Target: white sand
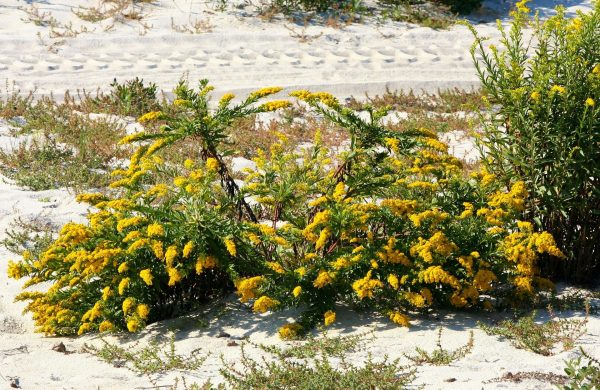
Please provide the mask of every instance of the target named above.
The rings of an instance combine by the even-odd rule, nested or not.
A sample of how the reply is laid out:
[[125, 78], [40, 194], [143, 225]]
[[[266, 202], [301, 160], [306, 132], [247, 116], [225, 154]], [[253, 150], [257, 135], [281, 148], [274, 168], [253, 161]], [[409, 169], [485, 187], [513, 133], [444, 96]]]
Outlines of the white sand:
[[[170, 90], [184, 73], [192, 83], [203, 77], [209, 78], [219, 91], [241, 92], [269, 85], [327, 90], [342, 96], [382, 93], [386, 87], [435, 90], [454, 86], [463, 88], [478, 85], [468, 50], [473, 38], [463, 26], [443, 32], [389, 21], [377, 27], [375, 21], [338, 28], [311, 25], [303, 33], [303, 27], [281, 19], [268, 23], [242, 15], [253, 10], [230, 10], [226, 13], [211, 11], [211, 6], [198, 1], [162, 0], [144, 8], [145, 22], [153, 27], [140, 36], [141, 24], [137, 22], [115, 23], [111, 32], [102, 31], [113, 22], [86, 23], [73, 16], [70, 8], [95, 2], [79, 0], [66, 1], [54, 0], [34, 2], [41, 12], [51, 13], [62, 26], [72, 21], [75, 31], [84, 26], [95, 31], [81, 34], [74, 38], [50, 38], [48, 28], [24, 22], [29, 2], [18, 0], [0, 0], [0, 78], [13, 82], [24, 92], [36, 88], [38, 94], [53, 92], [59, 97], [65, 90], [107, 88], [113, 78], [123, 81], [137, 76], [157, 83], [161, 89]], [[438, 326], [444, 326], [443, 343], [446, 348], [455, 348], [467, 342], [469, 329], [475, 332], [474, 350], [460, 361], [441, 367], [419, 366], [416, 382], [430, 389], [551, 389], [548, 383], [533, 380], [485, 383], [509, 372], [535, 371], [563, 374], [564, 360], [576, 355], [574, 350], [546, 357], [515, 348], [509, 343], [487, 335], [475, 326], [477, 320], [486, 321], [498, 315], [440, 314], [441, 320], [416, 321], [412, 329], [398, 328], [385, 319], [341, 310], [330, 334], [355, 334], [374, 329], [374, 338], [352, 356], [351, 361], [361, 361], [369, 351], [377, 357], [386, 354], [393, 358], [414, 352], [416, 346], [429, 350], [434, 347]], [[23, 389], [128, 389], [151, 386], [149, 379], [122, 368], [113, 367], [79, 351], [86, 341], [101, 345], [95, 335], [73, 338], [52, 338], [33, 333], [33, 323], [29, 314], [21, 314], [24, 304], [12, 302], [22, 283], [6, 278], [7, 260], [15, 256], [0, 248], [0, 389], [11, 388], [2, 378], [18, 377]], [[228, 362], [239, 358], [240, 346], [226, 346], [231, 339], [215, 337], [224, 330], [235, 339], [247, 337], [254, 342], [283, 344], [275, 332], [294, 313], [286, 312], [257, 317], [232, 296], [222, 302], [228, 309], [216, 320], [213, 310], [151, 325], [138, 335], [109, 339], [123, 344], [138, 339], [146, 340], [175, 331], [178, 352], [185, 353], [197, 348], [213, 354], [199, 371], [154, 377], [158, 385], [173, 385], [176, 377], [185, 376], [189, 382], [219, 381], [220, 353]], [[73, 195], [61, 190], [34, 192], [21, 189], [0, 176], [0, 239], [6, 237], [5, 231], [17, 217], [38, 218], [58, 226], [70, 220], [82, 220], [86, 208], [74, 202]], [[458, 131], [444, 135], [452, 153], [470, 162], [477, 156], [466, 134]], [[600, 356], [600, 318], [592, 316], [586, 334], [577, 342], [596, 357]], [[194, 35], [175, 32], [171, 27], [171, 16], [178, 25], [204, 20], [213, 25], [212, 31]], [[29, 140], [12, 136], [8, 122], [0, 119], [0, 147], [6, 150]], [[572, 1], [565, 2], [571, 14], [577, 9], [589, 9], [591, 1]], [[546, 15], [558, 1], [533, 1], [533, 5]], [[477, 27], [483, 34], [498, 38], [494, 23], [483, 23]], [[507, 15], [505, 5], [474, 18]], [[50, 349], [61, 340], [72, 354], [63, 354]], [[301, 42], [286, 26], [308, 36], [310, 42]], [[248, 347], [250, 357], [262, 356], [255, 348]], [[209, 321], [207, 329], [198, 326], [200, 319]], [[243, 166], [247, 161], [235, 160], [236, 167]]]
[[[468, 49], [473, 41], [466, 27], [458, 26], [446, 31], [437, 31], [404, 23], [368, 21], [339, 28], [317, 25], [303, 26], [280, 18], [270, 23], [261, 21], [252, 7], [230, 9], [226, 14], [214, 11], [215, 3], [189, 0], [160, 0], [137, 9], [145, 17], [140, 22], [127, 20], [120, 22], [113, 19], [95, 23], [82, 21], [70, 10], [96, 5], [96, 0], [44, 1], [2, 0], [0, 7], [0, 78], [13, 82], [24, 92], [35, 88], [39, 94], [54, 92], [59, 96], [66, 90], [106, 88], [114, 78], [123, 81], [137, 76], [156, 83], [168, 92], [184, 75], [193, 83], [202, 78], [209, 78], [218, 90], [240, 92], [268, 85], [278, 85], [290, 88], [304, 87], [327, 90], [340, 96], [361, 95], [365, 92], [382, 92], [387, 87], [394, 89], [434, 90], [451, 87], [469, 88], [478, 84]], [[55, 30], [62, 33], [70, 22], [74, 31], [89, 30], [73, 38], [51, 37], [50, 28], [25, 22], [30, 17], [22, 10], [31, 8], [29, 3], [55, 18], [59, 26]], [[556, 4], [566, 3], [570, 13], [579, 8], [588, 9], [592, 0], [562, 1], [544, 0], [533, 3], [544, 14]], [[191, 34], [176, 32], [171, 26], [171, 17], [176, 25], [193, 25], [198, 21], [205, 21], [213, 27], [207, 33]], [[496, 5], [497, 1], [490, 1], [486, 18], [497, 16], [505, 18], [507, 4]], [[479, 24], [481, 34], [498, 37], [494, 22]], [[297, 35], [306, 36], [310, 41], [304, 42]], [[145, 33], [141, 23], [151, 26]], [[113, 25], [109, 33], [103, 30]]]

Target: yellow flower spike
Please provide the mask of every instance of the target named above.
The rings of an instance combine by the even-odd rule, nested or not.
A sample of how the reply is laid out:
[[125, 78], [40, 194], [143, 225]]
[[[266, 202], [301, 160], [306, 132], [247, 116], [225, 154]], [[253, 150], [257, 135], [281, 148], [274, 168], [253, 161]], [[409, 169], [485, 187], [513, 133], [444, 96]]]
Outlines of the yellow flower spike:
[[134, 333], [138, 331], [140, 326], [139, 322], [137, 319], [133, 318], [127, 321], [127, 330], [128, 328], [129, 332]]
[[345, 184], [342, 182], [338, 182], [333, 193], [333, 198], [337, 203], [341, 202], [346, 195], [346, 191]]
[[285, 273], [285, 271], [283, 267], [280, 264], [276, 262], [266, 262], [267, 267], [268, 267], [275, 272], [279, 274], [281, 274]]
[[114, 326], [110, 321], [106, 320], [100, 323], [99, 328], [98, 327], [99, 332], [109, 332], [113, 330], [114, 330]]
[[280, 338], [284, 339], [285, 340], [289, 340], [297, 338], [302, 329], [301, 325], [297, 323], [290, 323], [292, 324], [287, 324], [281, 327], [278, 331]]
[[253, 92], [249, 95], [250, 100], [251, 99], [259, 99], [279, 92], [284, 89], [281, 87], [266, 87]]
[[206, 166], [207, 170], [214, 172], [218, 170], [219, 168], [219, 163], [215, 158], [211, 157], [209, 157], [206, 162]]
[[189, 103], [189, 101], [184, 99], [176, 99], [173, 101], [173, 105], [176, 106], [181, 106], [185, 105]]
[[540, 101], [541, 94], [537, 91], [535, 91], [531, 93], [530, 97], [533, 101], [538, 102]]
[[255, 298], [256, 291], [261, 284], [265, 280], [263, 276], [256, 276], [254, 277], [242, 279], [236, 282], [236, 288], [239, 295], [241, 295], [240, 302], [246, 302], [250, 299]]
[[261, 297], [257, 299], [254, 303], [253, 308], [254, 312], [260, 313], [264, 313], [270, 310], [279, 304], [279, 301], [272, 299], [267, 296], [261, 296]]
[[553, 85], [550, 90], [551, 93], [555, 93], [564, 94], [566, 93], [566, 91], [565, 87], [558, 85]]
[[220, 98], [219, 103], [219, 107], [224, 107], [228, 105], [235, 97], [236, 96], [232, 93], [226, 93]]
[[327, 242], [327, 241], [331, 235], [331, 232], [329, 228], [322, 229], [317, 240], [315, 243], [315, 250], [319, 250], [323, 248]]
[[268, 112], [290, 107], [292, 105], [290, 101], [284, 100], [277, 100], [269, 102], [263, 104], [258, 107], [260, 111]]
[[326, 286], [327, 285], [332, 284], [334, 279], [333, 274], [324, 270], [321, 270], [318, 275], [316, 279], [313, 282], [314, 287], [318, 288], [322, 288]]
[[585, 106], [588, 107], [593, 107], [595, 106], [595, 102], [594, 99], [590, 98], [587, 98], [585, 102]]
[[163, 115], [163, 113], [159, 111], [152, 111], [143, 115], [138, 118], [138, 122], [141, 123], [153, 121], [160, 119], [162, 119]]
[[157, 223], [153, 223], [149, 225], [148, 224], [147, 231], [148, 237], [160, 237], [164, 236], [165, 232], [164, 228], [161, 224]]
[[167, 248], [167, 250], [165, 254], [165, 261], [168, 267], [172, 267], [174, 261], [178, 255], [178, 249], [176, 245], [172, 245]]
[[237, 254], [237, 249], [234, 241], [230, 238], [226, 238], [224, 241], [225, 246], [230, 255], [235, 257]]
[[334, 311], [330, 310], [324, 313], [324, 324], [325, 326], [329, 326], [335, 322], [336, 320], [336, 314]]
[[167, 272], [169, 276], [168, 286], [173, 286], [177, 283], [182, 280], [182, 276], [180, 272], [175, 268], [169, 268], [168, 267]]
[[147, 136], [147, 133], [143, 132], [140, 132], [132, 134], [126, 136], [120, 140], [118, 144], [120, 145], [132, 143], [141, 139], [146, 136]]
[[178, 187], [181, 188], [185, 187], [187, 185], [188, 181], [188, 179], [184, 177], [180, 176], [173, 178], [173, 184]]
[[127, 262], [124, 262], [120, 264], [118, 268], [118, 273], [123, 273], [127, 271], [128, 270], [128, 266]]
[[141, 304], [137, 306], [136, 311], [139, 317], [145, 320], [148, 316], [150, 312], [150, 311], [149, 307], [145, 304]]
[[152, 285], [153, 280], [153, 276], [150, 269], [145, 269], [141, 271], [140, 271], [139, 275], [142, 280], [143, 280], [145, 284], [149, 286]]
[[125, 291], [129, 286], [130, 280], [129, 278], [123, 278], [120, 282], [118, 286], [118, 291], [119, 295], [123, 295]]
[[388, 282], [396, 291], [399, 287], [399, 281], [396, 275], [392, 274], [389, 274], [387, 280]]
[[122, 304], [123, 313], [126, 315], [128, 314], [135, 304], [135, 299], [131, 297], [129, 297], [125, 299]]
[[187, 258], [192, 252], [194, 248], [194, 242], [192, 241], [188, 241], [186, 245], [184, 247], [182, 253], [183, 258]]
[[410, 327], [410, 325], [409, 318], [405, 315], [397, 311], [392, 311], [394, 312], [390, 312], [388, 316], [389, 316], [390, 320], [398, 325], [405, 327]]
[[302, 288], [301, 286], [297, 286], [293, 289], [292, 294], [296, 299], [302, 292]]

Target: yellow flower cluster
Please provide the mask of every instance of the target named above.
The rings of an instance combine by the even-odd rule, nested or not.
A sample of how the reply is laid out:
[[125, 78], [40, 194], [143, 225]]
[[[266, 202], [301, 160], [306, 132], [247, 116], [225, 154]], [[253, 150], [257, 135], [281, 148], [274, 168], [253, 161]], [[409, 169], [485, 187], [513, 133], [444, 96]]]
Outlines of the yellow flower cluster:
[[256, 291], [260, 285], [264, 282], [265, 278], [262, 276], [254, 276], [256, 277], [247, 278], [239, 280], [236, 284], [236, 288], [242, 302], [247, 302], [247, 301], [256, 297]]
[[460, 284], [457, 278], [444, 270], [441, 266], [437, 265], [438, 266], [431, 266], [424, 270], [420, 271], [418, 275], [419, 279], [426, 283], [432, 284], [436, 283], [440, 283], [449, 285], [457, 289], [460, 288]]
[[336, 313], [333, 311], [330, 310], [324, 313], [324, 324], [325, 326], [329, 326], [335, 322], [336, 320]]
[[384, 287], [384, 285], [380, 280], [376, 279], [372, 279], [372, 272], [371, 270], [367, 272], [364, 278], [358, 279], [352, 284], [352, 288], [361, 300], [365, 298], [373, 298], [375, 290], [379, 289]]
[[278, 332], [280, 337], [285, 340], [289, 340], [297, 338], [302, 330], [302, 326], [300, 324], [296, 323], [291, 323], [285, 325], [280, 328]]
[[410, 248], [410, 252], [411, 256], [418, 256], [423, 259], [427, 263], [432, 263], [434, 260], [434, 254], [437, 254], [446, 257], [459, 248], [445, 236], [443, 232], [439, 231], [431, 236], [427, 241], [421, 237], [418, 238], [418, 242]]
[[321, 270], [317, 276], [317, 277], [313, 282], [314, 287], [318, 288], [322, 288], [328, 285], [333, 283], [335, 275], [335, 274], [329, 272], [324, 270]]
[[279, 304], [279, 301], [272, 299], [267, 296], [261, 296], [261, 297], [257, 299], [254, 303], [253, 308], [254, 312], [260, 313], [264, 313], [270, 310], [275, 307]]

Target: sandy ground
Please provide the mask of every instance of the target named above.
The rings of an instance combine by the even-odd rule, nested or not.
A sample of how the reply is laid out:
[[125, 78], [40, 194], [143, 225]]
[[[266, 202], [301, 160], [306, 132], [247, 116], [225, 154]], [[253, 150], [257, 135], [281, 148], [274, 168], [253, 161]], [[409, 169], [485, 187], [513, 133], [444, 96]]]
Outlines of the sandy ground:
[[[241, 92], [268, 85], [278, 85], [292, 89], [299, 87], [327, 90], [340, 96], [361, 95], [365, 92], [382, 92], [387, 87], [394, 89], [434, 90], [451, 87], [469, 88], [478, 84], [469, 51], [473, 38], [465, 26], [457, 26], [447, 30], [438, 31], [405, 23], [369, 19], [365, 22], [331, 27], [324, 23], [312, 22], [307, 25], [281, 18], [268, 22], [256, 17], [256, 6], [232, 6], [249, 2], [234, 1], [226, 13], [215, 11], [217, 1], [177, 0], [156, 0], [153, 5], [142, 5], [135, 10], [144, 18], [138, 21], [120, 18], [114, 18], [94, 23], [81, 20], [72, 12], [97, 5], [98, 0], [45, 0], [41, 1], [3, 0], [0, 6], [0, 77], [23, 91], [36, 90], [40, 95], [53, 92], [59, 96], [66, 90], [106, 88], [114, 78], [123, 81], [137, 76], [156, 83], [163, 89], [169, 92], [182, 76], [193, 83], [202, 78], [209, 78], [218, 91]], [[472, 17], [473, 22], [488, 21], [477, 26], [481, 34], [497, 39], [498, 35], [494, 21], [497, 17], [506, 21], [507, 8], [515, 1], [489, 0], [484, 11]], [[570, 15], [578, 9], [589, 9], [592, 0], [536, 0], [531, 4], [544, 15], [550, 13], [555, 4], [566, 4]], [[189, 34], [175, 31], [198, 25], [205, 26], [200, 33]], [[33, 17], [32, 12], [46, 17]]]
[[[91, 3], [83, 0], [68, 1], [52, 0], [38, 1], [0, 0], [0, 77], [23, 91], [36, 90], [39, 95], [52, 92], [59, 97], [67, 89], [106, 87], [115, 78], [122, 81], [139, 76], [167, 91], [184, 75], [192, 82], [207, 76], [219, 91], [244, 91], [268, 85], [280, 85], [288, 88], [303, 87], [331, 91], [341, 96], [381, 93], [387, 87], [435, 90], [450, 87], [468, 88], [477, 84], [468, 50], [473, 38], [463, 26], [441, 32], [401, 23], [371, 21], [337, 28], [320, 25], [303, 26], [281, 19], [269, 23], [252, 16], [252, 9], [232, 9], [224, 13], [216, 12], [212, 3], [162, 0], [142, 10], [147, 31], [139, 21], [85, 23], [73, 15], [71, 8]], [[174, 384], [176, 378], [184, 376], [188, 383], [219, 382], [220, 355], [227, 361], [239, 360], [240, 346], [227, 346], [232, 341], [285, 345], [277, 337], [277, 329], [295, 313], [287, 311], [258, 317], [232, 295], [212, 308], [180, 318], [151, 325], [138, 335], [112, 336], [106, 339], [126, 345], [139, 340], [143, 342], [175, 332], [177, 352], [184, 353], [198, 349], [211, 354], [198, 372], [177, 372], [148, 378], [103, 362], [81, 350], [85, 343], [102, 344], [96, 335], [73, 338], [52, 338], [33, 333], [33, 322], [28, 314], [22, 314], [23, 304], [12, 302], [22, 283], [7, 278], [7, 261], [15, 256], [0, 247], [0, 389], [10, 388], [10, 378], [18, 378], [23, 389], [127, 389]], [[476, 327], [477, 321], [495, 321], [499, 314], [439, 313], [438, 317], [414, 322], [412, 329], [400, 328], [374, 315], [353, 313], [342, 309], [338, 313], [338, 323], [331, 328], [330, 335], [372, 332], [362, 348], [350, 355], [352, 362], [364, 359], [369, 352], [376, 356], [402, 357], [416, 348], [434, 349], [438, 327], [443, 327], [443, 347], [454, 348], [466, 344], [470, 330], [474, 330], [475, 340], [473, 351], [460, 361], [441, 367], [419, 366], [415, 384], [431, 389], [544, 389], [553, 387], [548, 383], [531, 379], [519, 382], [491, 381], [508, 373], [531, 372], [563, 374], [564, 360], [576, 356], [576, 350], [565, 351], [546, 357], [513, 347], [510, 343], [488, 335]], [[4, 238], [13, 221], [19, 217], [59, 226], [70, 220], [82, 220], [87, 208], [74, 202], [74, 195], [64, 190], [33, 192], [17, 187], [4, 177], [0, 177], [0, 239]], [[56, 18], [59, 32], [71, 21], [76, 32], [86, 27], [89, 31], [70, 38], [50, 37], [49, 27], [27, 22], [28, 14], [22, 9], [30, 9], [32, 5]], [[477, 157], [471, 138], [458, 131], [443, 135], [452, 153], [470, 162]], [[591, 316], [587, 332], [577, 343], [595, 356], [600, 356], [600, 317]], [[532, 1], [533, 7], [547, 15], [555, 4], [564, 3], [572, 15], [578, 9], [589, 9], [590, 1], [544, 1]], [[0, 119], [0, 147], [6, 150], [27, 139], [12, 136], [10, 123]], [[472, 19], [505, 18], [508, 3], [490, 1], [486, 12]], [[175, 32], [170, 17], [177, 26], [191, 25], [201, 20], [211, 25], [210, 31], [194, 34]], [[498, 38], [494, 23], [488, 22], [477, 25], [482, 34]], [[51, 349], [61, 341], [71, 353], [65, 354]], [[260, 351], [250, 345], [247, 350], [252, 357], [262, 356]], [[565, 316], [582, 316], [576, 313], [561, 313]], [[226, 331], [231, 337], [216, 337]]]

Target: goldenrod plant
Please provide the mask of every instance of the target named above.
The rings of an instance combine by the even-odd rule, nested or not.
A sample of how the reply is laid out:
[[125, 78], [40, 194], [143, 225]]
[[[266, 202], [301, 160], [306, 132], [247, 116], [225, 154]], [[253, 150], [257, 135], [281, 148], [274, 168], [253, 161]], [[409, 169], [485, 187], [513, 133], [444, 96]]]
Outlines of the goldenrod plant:
[[[557, 7], [555, 16], [542, 21], [537, 15], [532, 19], [526, 0], [517, 2], [510, 28], [497, 23], [502, 37], [499, 46], [487, 45], [471, 25], [472, 31], [476, 38], [472, 51], [478, 74], [489, 99], [489, 106], [496, 105], [500, 109], [491, 121], [486, 121], [480, 144], [485, 151], [487, 169], [508, 186], [515, 180], [521, 180], [530, 196], [526, 202], [526, 219], [534, 222], [539, 229], [549, 231], [565, 251], [570, 261], [555, 260], [544, 270], [545, 274], [579, 282], [597, 282], [600, 269], [600, 150], [599, 146], [600, 122], [600, 2], [595, 1], [593, 10], [588, 13], [579, 12], [575, 18], [568, 18], [563, 7]], [[532, 37], [525, 33], [525, 29], [531, 29]]]
[[[233, 94], [224, 95], [213, 110], [209, 104], [210, 87], [205, 79], [197, 92], [181, 83], [175, 90], [176, 98], [169, 113], [152, 111], [139, 118], [142, 123], [154, 122], [149, 130], [125, 137], [122, 142], [139, 144], [127, 170], [115, 170], [111, 194], [81, 194], [78, 199], [94, 206], [86, 224], [65, 224], [57, 240], [39, 256], [28, 256], [8, 267], [13, 278], [28, 277], [25, 287], [50, 282], [48, 291], [24, 292], [17, 299], [28, 301], [39, 331], [56, 335], [125, 329], [135, 333], [148, 323], [192, 309], [199, 302], [235, 288], [242, 302], [249, 302], [257, 314], [286, 307], [299, 307], [303, 311], [298, 321], [286, 324], [279, 331], [282, 338], [297, 338], [318, 324], [329, 326], [336, 322], [336, 307], [341, 304], [357, 309], [375, 309], [399, 325], [409, 326], [411, 312], [442, 306], [458, 308], [493, 307], [491, 296], [498, 301], [528, 299], [539, 289], [552, 289], [552, 282], [539, 276], [538, 255], [546, 253], [563, 257], [549, 232], [536, 232], [532, 224], [522, 220], [528, 196], [525, 183], [518, 180], [505, 190], [495, 176], [483, 170], [465, 178], [460, 161], [448, 154], [446, 145], [427, 129], [398, 132], [390, 131], [380, 122], [389, 110], [368, 108], [368, 119], [343, 106], [328, 92], [295, 91], [290, 95], [348, 132], [347, 146], [329, 151], [318, 132], [312, 145], [292, 146], [283, 134], [269, 149], [255, 152], [256, 169], [247, 168], [241, 180], [234, 180], [225, 160], [233, 151], [226, 134], [235, 119], [291, 106], [290, 100], [259, 101], [282, 88], [264, 88], [233, 104]], [[187, 159], [182, 166], [162, 161], [160, 151], [186, 139], [195, 141], [200, 159]]]

